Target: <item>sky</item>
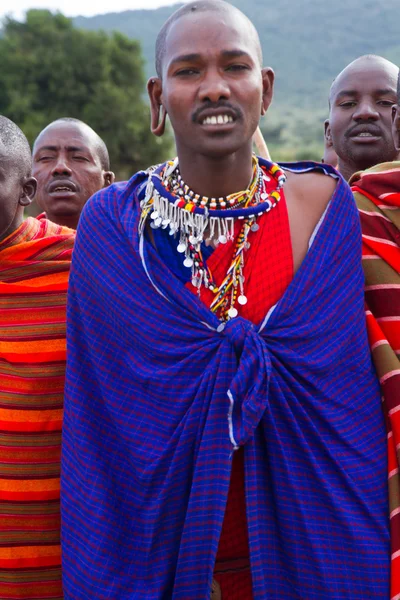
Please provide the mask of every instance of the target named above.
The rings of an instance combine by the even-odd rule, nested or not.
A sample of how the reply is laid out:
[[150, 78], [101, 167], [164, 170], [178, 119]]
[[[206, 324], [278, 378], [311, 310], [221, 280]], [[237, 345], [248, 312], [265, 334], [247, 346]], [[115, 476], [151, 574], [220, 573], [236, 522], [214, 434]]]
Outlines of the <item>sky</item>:
[[19, 19], [23, 18], [25, 11], [31, 8], [47, 8], [54, 11], [58, 10], [67, 16], [75, 16], [79, 15], [90, 16], [110, 12], [120, 12], [126, 10], [132, 10], [145, 8], [150, 9], [173, 4], [178, 2], [178, 0], [111, 0], [87, 0], [85, 3], [80, 0], [2, 0], [0, 3], [0, 19], [5, 15], [9, 14], [15, 18]]

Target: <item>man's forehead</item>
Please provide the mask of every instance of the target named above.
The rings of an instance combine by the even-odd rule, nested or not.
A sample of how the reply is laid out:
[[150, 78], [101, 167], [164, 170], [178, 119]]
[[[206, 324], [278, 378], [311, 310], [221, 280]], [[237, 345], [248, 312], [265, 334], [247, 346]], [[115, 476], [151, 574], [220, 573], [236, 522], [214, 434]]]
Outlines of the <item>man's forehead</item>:
[[[253, 54], [256, 50], [256, 42], [250, 32], [249, 23], [245, 17], [238, 12], [224, 10], [222, 11], [204, 11], [185, 14], [170, 26], [166, 39], [166, 54], [168, 62], [180, 56], [193, 54], [204, 55], [211, 50], [221, 53], [239, 49], [249, 54]], [[204, 42], [204, 32], [207, 36], [207, 46]]]
[[341, 72], [333, 84], [331, 93], [332, 99], [343, 93], [348, 92], [356, 93], [361, 91], [365, 91], [371, 93], [387, 92], [392, 91], [396, 94], [398, 72], [395, 67], [391, 68], [390, 63], [370, 61], [361, 62], [357, 64], [351, 65]]
[[45, 129], [38, 137], [36, 141], [34, 151], [38, 152], [41, 148], [50, 146], [59, 148], [70, 147], [84, 147], [89, 149], [93, 146], [95, 142], [89, 128], [84, 127], [77, 123], [63, 123], [62, 122], [53, 124]]

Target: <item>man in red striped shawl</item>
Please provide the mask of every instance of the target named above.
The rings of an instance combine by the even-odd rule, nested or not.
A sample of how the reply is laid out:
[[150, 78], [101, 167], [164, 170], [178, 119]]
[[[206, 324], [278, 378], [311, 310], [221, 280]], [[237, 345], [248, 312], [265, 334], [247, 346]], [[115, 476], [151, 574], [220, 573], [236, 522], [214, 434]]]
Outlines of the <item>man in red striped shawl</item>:
[[65, 321], [66, 295], [74, 236], [74, 232], [44, 219], [24, 218], [24, 208], [30, 204], [36, 190], [36, 181], [31, 175], [32, 168], [30, 147], [22, 131], [7, 118], [0, 116], [0, 480], [0, 597], [11, 600], [24, 599], [62, 600], [60, 534], [59, 483], [61, 432], [66, 351], [65, 336]]
[[[384, 410], [388, 429], [388, 456], [389, 490], [391, 525], [392, 557], [391, 599], [400, 599], [400, 487], [399, 472], [400, 416], [400, 161], [382, 163], [363, 172], [356, 173], [350, 181], [358, 205], [363, 231], [363, 263], [366, 281], [367, 323], [372, 353], [381, 384]], [[392, 108], [393, 120], [392, 130], [395, 149], [400, 152], [400, 77], [397, 88], [397, 104]]]

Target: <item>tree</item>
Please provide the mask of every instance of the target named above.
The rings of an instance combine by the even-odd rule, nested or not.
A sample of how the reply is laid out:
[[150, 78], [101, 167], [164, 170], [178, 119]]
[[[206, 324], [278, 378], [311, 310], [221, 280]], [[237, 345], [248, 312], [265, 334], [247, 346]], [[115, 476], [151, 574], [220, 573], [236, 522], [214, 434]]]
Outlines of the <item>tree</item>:
[[89, 124], [106, 141], [110, 154], [112, 167], [120, 177], [128, 177], [139, 169], [164, 160], [171, 153], [171, 138], [159, 139], [151, 135], [149, 127], [149, 108], [143, 97], [144, 87], [143, 60], [138, 42], [116, 32], [109, 35], [103, 32], [85, 31], [75, 28], [71, 20], [59, 13], [54, 14], [46, 10], [29, 10], [24, 23], [6, 17], [0, 44], [0, 113], [15, 121], [24, 131], [31, 143], [44, 127], [53, 120], [65, 116], [78, 118]]

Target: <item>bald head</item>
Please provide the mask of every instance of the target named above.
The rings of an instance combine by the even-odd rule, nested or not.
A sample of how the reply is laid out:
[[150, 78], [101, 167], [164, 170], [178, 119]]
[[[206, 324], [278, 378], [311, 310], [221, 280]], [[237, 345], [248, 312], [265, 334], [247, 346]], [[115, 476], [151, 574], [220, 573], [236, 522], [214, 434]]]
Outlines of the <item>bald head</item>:
[[335, 78], [330, 91], [330, 112], [329, 121], [326, 131], [326, 141], [332, 145], [339, 159], [339, 170], [347, 180], [356, 172], [367, 169], [380, 163], [398, 160], [398, 152], [395, 147], [392, 135], [392, 108], [397, 99], [397, 85], [399, 70], [396, 65], [382, 57], [373, 55], [367, 55], [354, 60]]
[[184, 5], [174, 12], [165, 23], [159, 33], [156, 42], [156, 53], [155, 64], [158, 77], [162, 78], [163, 62], [166, 49], [168, 35], [171, 28], [175, 23], [184, 17], [201, 13], [209, 13], [223, 17], [228, 14], [241, 20], [244, 27], [247, 27], [251, 32], [255, 45], [260, 64], [262, 67], [262, 51], [258, 33], [253, 24], [240, 10], [223, 0], [198, 0]]
[[81, 212], [86, 202], [95, 192], [111, 184], [114, 179], [114, 175], [109, 169], [109, 158], [106, 146], [103, 141], [93, 129], [81, 121], [71, 118], [62, 118], [51, 123], [40, 133], [35, 141], [33, 149], [33, 174], [38, 181], [37, 204], [45, 211], [48, 218], [56, 223], [76, 229]]
[[334, 96], [341, 87], [343, 80], [350, 80], [357, 76], [360, 71], [369, 71], [377, 69], [385, 73], [392, 85], [396, 86], [399, 74], [399, 69], [395, 64], [381, 56], [375, 55], [364, 55], [354, 60], [341, 71], [334, 80], [330, 88], [329, 101], [331, 103]]
[[79, 129], [88, 137], [92, 140], [95, 147], [96, 147], [100, 163], [103, 170], [108, 171], [110, 168], [109, 154], [106, 145], [102, 139], [89, 125], [78, 119], [68, 117], [64, 117], [54, 121], [44, 128], [37, 137], [33, 145], [33, 152], [34, 154], [38, 143], [42, 137], [52, 129], [56, 128], [61, 124], [71, 125], [71, 130], [75, 129]]

